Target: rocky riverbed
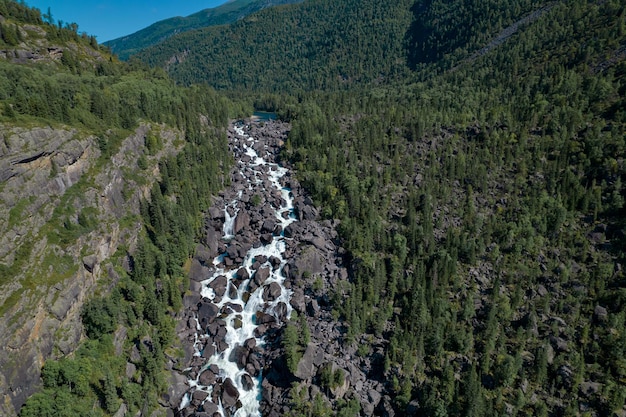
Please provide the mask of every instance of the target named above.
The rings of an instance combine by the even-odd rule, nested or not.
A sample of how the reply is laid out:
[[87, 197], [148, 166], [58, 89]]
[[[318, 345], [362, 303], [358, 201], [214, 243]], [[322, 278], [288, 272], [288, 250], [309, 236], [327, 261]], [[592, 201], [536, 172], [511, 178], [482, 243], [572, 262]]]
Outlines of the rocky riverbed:
[[[231, 186], [219, 195], [206, 215], [204, 239], [197, 246], [190, 270], [190, 290], [184, 301], [185, 309], [177, 329], [185, 349], [185, 361], [174, 370], [169, 405], [178, 416], [278, 416], [287, 414], [291, 405], [290, 389], [295, 386], [308, 401], [317, 396], [331, 408], [340, 399], [356, 398], [360, 404], [362, 415], [383, 414], [389, 403], [378, 380], [382, 375], [383, 340], [368, 340], [371, 350], [356, 356], [358, 342], [348, 345], [344, 342], [345, 324], [334, 320], [329, 296], [348, 282], [349, 274], [344, 262], [344, 251], [339, 244], [333, 221], [320, 221], [317, 209], [296, 180], [293, 171], [276, 163], [290, 127], [280, 120], [261, 123], [249, 121], [232, 122], [228, 132], [229, 144], [237, 163], [231, 174]], [[288, 372], [281, 342], [283, 331], [293, 311], [304, 317], [311, 336], [295, 372]], [[330, 390], [321, 386], [320, 372], [323, 368], [343, 371], [343, 382]]]

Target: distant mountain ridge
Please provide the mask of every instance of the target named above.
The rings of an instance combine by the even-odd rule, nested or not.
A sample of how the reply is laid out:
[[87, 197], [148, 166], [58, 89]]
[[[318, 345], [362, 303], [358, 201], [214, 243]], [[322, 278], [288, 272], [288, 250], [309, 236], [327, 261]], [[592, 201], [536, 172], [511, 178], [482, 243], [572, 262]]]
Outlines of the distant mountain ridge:
[[232, 23], [253, 13], [266, 8], [281, 5], [301, 2], [304, 0], [231, 0], [218, 7], [205, 9], [185, 17], [174, 17], [157, 22], [132, 34], [111, 40], [103, 43], [108, 46], [122, 59], [127, 59], [133, 54], [143, 49], [159, 43], [173, 35], [195, 29]]

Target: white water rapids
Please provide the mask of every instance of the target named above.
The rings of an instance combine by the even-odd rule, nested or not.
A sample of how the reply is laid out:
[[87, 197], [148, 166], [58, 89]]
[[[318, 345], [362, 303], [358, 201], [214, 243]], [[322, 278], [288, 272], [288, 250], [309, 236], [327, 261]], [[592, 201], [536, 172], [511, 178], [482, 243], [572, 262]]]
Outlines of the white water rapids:
[[[260, 416], [261, 375], [255, 378], [252, 374], [253, 388], [246, 390], [242, 382], [247, 372], [229, 359], [233, 351], [244, 344], [249, 338], [255, 338], [257, 346], [263, 346], [264, 339], [255, 337], [257, 311], [272, 315], [279, 321], [279, 316], [275, 310], [281, 301], [286, 306], [288, 318], [292, 309], [290, 305], [291, 290], [285, 288], [282, 271], [286, 261], [283, 256], [285, 249], [285, 238], [282, 231], [280, 235], [273, 235], [271, 242], [250, 249], [245, 256], [241, 265], [224, 266], [224, 260], [229, 254], [223, 253], [213, 260], [215, 271], [212, 276], [202, 282], [201, 295], [212, 301], [222, 312], [220, 318], [226, 322], [226, 333], [224, 340], [228, 346], [221, 354], [214, 342], [215, 352], [209, 359], [203, 370], [212, 365], [219, 368], [218, 377], [224, 381], [229, 377], [237, 389], [241, 405], [233, 415], [238, 417], [249, 416]], [[236, 127], [237, 143], [250, 158], [249, 162], [239, 161], [239, 172], [247, 181], [248, 187], [252, 194], [271, 195], [275, 190], [279, 190], [282, 198], [280, 208], [274, 207], [276, 221], [283, 229], [296, 220], [293, 211], [293, 199], [289, 189], [283, 187], [281, 180], [289, 170], [274, 163], [269, 162], [254, 149], [255, 139], [247, 135], [242, 128]], [[235, 237], [234, 228], [237, 216], [244, 203], [236, 199], [227, 203], [225, 209], [225, 219], [222, 230], [223, 238], [227, 242]], [[270, 276], [260, 286], [250, 293], [249, 283], [253, 280], [255, 271], [265, 266], [269, 268]], [[226, 288], [236, 288], [236, 292], [227, 290], [220, 300], [209, 285], [220, 276], [225, 276], [227, 280]], [[196, 378], [189, 380], [189, 385], [199, 391], [203, 391], [209, 394], [205, 401], [212, 401], [213, 386], [203, 386], [199, 383], [201, 371]], [[262, 294], [271, 283], [277, 283], [281, 290], [280, 295], [272, 301], [265, 301]], [[196, 336], [195, 355], [200, 357], [202, 346], [197, 340], [207, 331], [198, 324]], [[242, 267], [246, 269], [250, 278], [242, 282], [236, 273]], [[190, 394], [185, 394], [179, 409], [185, 408], [190, 402]], [[222, 417], [228, 414], [218, 399], [217, 408]], [[268, 259], [260, 266], [253, 269], [253, 264], [259, 260]], [[272, 189], [264, 189], [269, 182]], [[274, 265], [269, 261], [274, 256]], [[276, 258], [281, 261], [277, 266]], [[238, 199], [243, 195], [239, 192]]]

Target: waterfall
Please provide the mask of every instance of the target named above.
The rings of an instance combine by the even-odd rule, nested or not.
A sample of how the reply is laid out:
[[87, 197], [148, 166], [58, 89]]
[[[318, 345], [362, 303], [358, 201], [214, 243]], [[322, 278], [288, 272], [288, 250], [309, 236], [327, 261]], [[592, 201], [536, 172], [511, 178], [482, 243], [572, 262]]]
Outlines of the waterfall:
[[[220, 342], [214, 339], [210, 348], [213, 353], [197, 376], [189, 381], [189, 385], [199, 391], [208, 394], [201, 404], [201, 409], [213, 409], [223, 416], [230, 415], [222, 401], [224, 397], [212, 395], [220, 380], [223, 386], [217, 389], [225, 390], [229, 378], [238, 393], [238, 405], [229, 409], [236, 409], [234, 416], [260, 416], [259, 403], [261, 388], [261, 375], [251, 375], [248, 367], [236, 362], [238, 353], [244, 345], [261, 347], [265, 344], [263, 337], [256, 336], [258, 312], [272, 315], [276, 321], [288, 319], [292, 310], [290, 303], [291, 291], [284, 286], [283, 266], [287, 263], [283, 255], [286, 248], [286, 237], [281, 233], [272, 233], [271, 240], [251, 248], [245, 255], [242, 263], [226, 266], [227, 253], [223, 253], [213, 259], [214, 273], [202, 285], [201, 295], [218, 308], [226, 329], [223, 339], [227, 346], [219, 346]], [[240, 173], [246, 179], [249, 189], [269, 196], [276, 191], [281, 197], [280, 207], [274, 207], [274, 218], [282, 231], [296, 219], [293, 212], [293, 194], [281, 184], [281, 179], [288, 173], [287, 169], [265, 159], [268, 155], [260, 155], [254, 150], [255, 139], [247, 135], [242, 128], [237, 127], [235, 140], [249, 158], [239, 162]], [[234, 231], [235, 220], [244, 205], [239, 199], [243, 196], [241, 190], [236, 199], [227, 203], [224, 209], [223, 240], [229, 242], [236, 238]], [[195, 339], [195, 356], [202, 356], [209, 347], [203, 345], [202, 340], [211, 340], [198, 321], [198, 332]], [[216, 377], [218, 382], [211, 385], [201, 385], [201, 373], [210, 368], [214, 371], [216, 366], [218, 370]], [[253, 282], [261, 269], [269, 273], [262, 283]], [[181, 403], [180, 410], [190, 405], [190, 395], [186, 394]], [[226, 279], [226, 291], [218, 295], [213, 287], [220, 288]], [[238, 273], [244, 268], [249, 278], [242, 280]], [[264, 293], [274, 294], [268, 300], [264, 300]], [[269, 183], [270, 189], [264, 188]]]

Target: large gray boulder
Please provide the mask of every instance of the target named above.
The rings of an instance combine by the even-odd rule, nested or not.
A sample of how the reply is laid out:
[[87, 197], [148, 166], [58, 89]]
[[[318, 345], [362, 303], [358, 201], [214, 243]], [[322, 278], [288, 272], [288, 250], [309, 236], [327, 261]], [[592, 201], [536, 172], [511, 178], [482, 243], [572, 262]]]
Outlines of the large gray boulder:
[[237, 389], [231, 379], [227, 378], [222, 385], [222, 405], [226, 408], [228, 408], [236, 406], [240, 395]]

